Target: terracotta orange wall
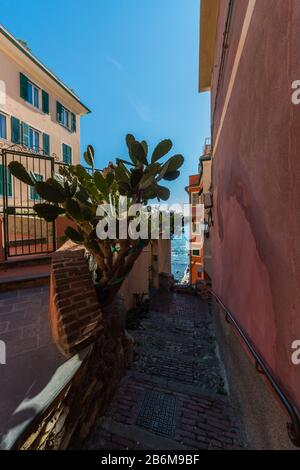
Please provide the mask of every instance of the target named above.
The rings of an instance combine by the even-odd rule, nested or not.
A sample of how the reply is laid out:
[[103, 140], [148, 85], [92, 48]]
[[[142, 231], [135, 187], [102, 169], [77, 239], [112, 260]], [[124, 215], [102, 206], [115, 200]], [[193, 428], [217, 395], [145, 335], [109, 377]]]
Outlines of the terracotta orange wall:
[[198, 274], [198, 268], [202, 267], [203, 269], [203, 253], [201, 249], [200, 254], [199, 258], [195, 256], [191, 256], [190, 261], [190, 282], [193, 284], [195, 284], [197, 280], [198, 281], [203, 279], [203, 275], [202, 273], [200, 277]]
[[[300, 408], [300, 367], [291, 363], [291, 344], [296, 339], [300, 339], [300, 183], [300, 107], [291, 103], [291, 82], [300, 78], [299, 44], [300, 28], [300, 2], [284, 0], [258, 0], [256, 3], [217, 148], [213, 160], [214, 215], [213, 238], [213, 288], [237, 318], [267, 362], [276, 377], [285, 387]], [[220, 91], [221, 97], [216, 106], [213, 143], [216, 137], [224, 100], [232, 69], [231, 55], [235, 54], [247, 2], [234, 2], [234, 16], [238, 20], [232, 22], [229, 49]], [[225, 8], [220, 12], [219, 25], [225, 24]], [[218, 29], [218, 46], [221, 46], [223, 29]], [[215, 87], [212, 93], [214, 110]], [[214, 60], [218, 61], [219, 50]]]

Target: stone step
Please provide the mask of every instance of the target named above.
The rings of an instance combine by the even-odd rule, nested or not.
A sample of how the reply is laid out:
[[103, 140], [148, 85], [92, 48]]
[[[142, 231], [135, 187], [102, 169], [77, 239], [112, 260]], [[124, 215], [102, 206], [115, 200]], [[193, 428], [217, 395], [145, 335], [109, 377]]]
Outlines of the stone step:
[[4, 276], [0, 276], [0, 292], [6, 292], [18, 289], [21, 289], [31, 287], [35, 287], [44, 285], [48, 285], [50, 282], [50, 272], [38, 272], [38, 273], [19, 275]]
[[147, 373], [143, 372], [136, 371], [132, 369], [128, 371], [128, 377], [132, 377], [136, 380], [149, 381], [149, 384], [156, 385], [162, 387], [166, 387], [168, 390], [188, 396], [192, 396], [204, 398], [208, 398], [225, 403], [229, 403], [229, 395], [222, 395], [202, 387], [198, 385], [192, 385], [183, 383], [179, 381], [173, 380], [168, 379], [164, 377], [149, 375]]
[[23, 267], [29, 267], [43, 265], [50, 265], [52, 256], [48, 254], [42, 255], [29, 255], [19, 256], [15, 258], [11, 258], [4, 262], [0, 262], [0, 272], [5, 271], [12, 270]]
[[32, 256], [21, 257], [17, 259], [12, 259], [0, 264], [0, 292], [5, 292], [17, 289], [40, 286], [49, 284], [50, 276], [51, 256], [47, 255], [37, 256], [32, 255]]

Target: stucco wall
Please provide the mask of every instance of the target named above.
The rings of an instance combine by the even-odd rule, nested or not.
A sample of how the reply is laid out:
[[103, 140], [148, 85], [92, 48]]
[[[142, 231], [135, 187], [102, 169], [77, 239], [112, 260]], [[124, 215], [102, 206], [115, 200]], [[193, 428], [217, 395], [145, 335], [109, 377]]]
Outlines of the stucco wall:
[[[6, 102], [0, 105], [0, 111], [7, 115], [7, 141], [0, 139], [1, 144], [10, 144], [11, 132], [11, 128], [10, 117], [13, 116], [26, 123], [37, 130], [41, 133], [47, 133], [50, 137], [50, 154], [55, 153], [60, 160], [62, 160], [62, 142], [72, 147], [73, 163], [79, 163], [80, 159], [80, 118], [77, 114], [77, 127], [76, 132], [72, 132], [57, 123], [56, 116], [56, 102], [57, 100], [67, 107], [70, 111], [75, 112], [74, 108], [67, 95], [62, 89], [62, 95], [58, 95], [57, 90], [53, 88], [43, 79], [43, 75], [38, 76], [33, 69], [27, 68], [15, 61], [13, 57], [9, 56], [7, 52], [0, 47], [0, 80], [4, 81], [6, 92]], [[20, 71], [24, 74], [38, 86], [49, 94], [49, 98], [50, 114], [43, 113], [41, 109], [37, 109], [20, 97]], [[42, 135], [40, 135], [40, 146], [42, 149]], [[41, 104], [41, 95], [40, 97], [40, 106]]]
[[[299, 155], [300, 141], [300, 108], [291, 103], [291, 85], [293, 80], [300, 79], [299, 45], [300, 21], [300, 2], [289, 0], [257, 0], [254, 10], [217, 148], [213, 160], [214, 213], [213, 242], [213, 288], [236, 317], [268, 364], [274, 374], [300, 408], [300, 367], [291, 363], [291, 344], [296, 339], [300, 339], [300, 317], [299, 313], [300, 297], [300, 199], [299, 195], [300, 163]], [[230, 62], [226, 62], [222, 82], [225, 86], [223, 92], [227, 92], [226, 84], [231, 74]], [[239, 37], [241, 27], [232, 22], [232, 37]], [[222, 111], [221, 101], [217, 105], [215, 119], [218, 124]], [[235, 2], [235, 7], [239, 8], [240, 2]], [[218, 129], [214, 127], [215, 139]]]

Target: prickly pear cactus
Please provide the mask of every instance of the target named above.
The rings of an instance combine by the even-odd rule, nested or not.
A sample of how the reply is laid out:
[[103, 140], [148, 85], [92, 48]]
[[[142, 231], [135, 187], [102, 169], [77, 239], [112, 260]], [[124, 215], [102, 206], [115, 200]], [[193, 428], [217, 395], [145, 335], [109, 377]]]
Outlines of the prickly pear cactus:
[[147, 205], [149, 200], [156, 199], [166, 201], [169, 197], [170, 193], [169, 189], [161, 184], [162, 180], [170, 181], [176, 179], [180, 174], [179, 169], [184, 161], [183, 155], [173, 155], [165, 161], [161, 161], [170, 151], [173, 143], [168, 139], [161, 141], [155, 148], [150, 158], [148, 154], [148, 144], [144, 141], [138, 142], [133, 135], [127, 134], [126, 141], [129, 156], [128, 160], [117, 158], [114, 164], [110, 163], [104, 171], [95, 170], [95, 158], [93, 146], [89, 145], [84, 153], [84, 159], [90, 170], [81, 165], [61, 165], [59, 175], [43, 181], [38, 181], [33, 173], [27, 171], [21, 163], [14, 161], [9, 164], [10, 172], [17, 178], [35, 189], [43, 202], [33, 205], [37, 215], [48, 222], [54, 221], [59, 216], [65, 216], [77, 226], [68, 226], [65, 232], [65, 237], [85, 247], [95, 282], [99, 288], [100, 300], [104, 302], [113, 297], [127, 275], [144, 247], [148, 242], [147, 240], [117, 239], [119, 238], [101, 240], [97, 237], [96, 228], [100, 218], [96, 214], [99, 204], [110, 204], [118, 219], [119, 198], [127, 196], [128, 206], [139, 203]]

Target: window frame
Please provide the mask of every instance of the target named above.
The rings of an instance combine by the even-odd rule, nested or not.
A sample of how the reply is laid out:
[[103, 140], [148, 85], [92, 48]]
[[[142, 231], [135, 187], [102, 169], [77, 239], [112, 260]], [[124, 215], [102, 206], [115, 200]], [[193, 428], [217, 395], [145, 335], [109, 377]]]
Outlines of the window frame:
[[[40, 142], [40, 132], [36, 129], [33, 127], [29, 125], [29, 129], [28, 138], [29, 143], [28, 148], [34, 151], [36, 151], [38, 152], [40, 148], [39, 146]], [[34, 138], [34, 135], [38, 137], [38, 144], [37, 146], [33, 144], [33, 146], [30, 145], [31, 131]], [[33, 140], [34, 142], [34, 139]]]
[[[192, 256], [197, 257], [201, 257], [200, 249], [193, 249], [192, 252]], [[195, 252], [198, 252], [198, 254], [195, 254]]]
[[[40, 101], [40, 89], [38, 86], [28, 79], [28, 87], [27, 102], [35, 108], [38, 109], [40, 109], [40, 105], [39, 107]], [[32, 101], [30, 101], [30, 96], [31, 94]], [[37, 101], [34, 99], [37, 98]], [[31, 93], [30, 91], [31, 88]]]
[[61, 104], [61, 120], [58, 120], [59, 123], [65, 128], [69, 130], [71, 129], [71, 125], [70, 127], [71, 121], [71, 113], [65, 106]]

